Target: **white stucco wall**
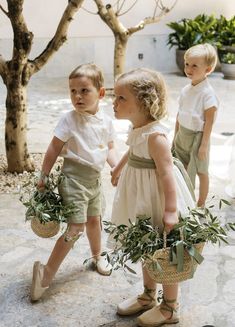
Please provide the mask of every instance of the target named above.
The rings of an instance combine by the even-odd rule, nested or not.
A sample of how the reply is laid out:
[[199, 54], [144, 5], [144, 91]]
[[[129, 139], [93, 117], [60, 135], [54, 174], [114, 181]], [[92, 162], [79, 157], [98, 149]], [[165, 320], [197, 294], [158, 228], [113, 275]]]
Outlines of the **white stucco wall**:
[[[126, 70], [134, 67], [145, 66], [157, 69], [163, 72], [171, 72], [178, 71], [175, 62], [174, 48], [170, 51], [166, 45], [166, 39], [170, 30], [166, 25], [167, 22], [179, 20], [184, 17], [192, 18], [201, 13], [212, 14], [218, 16], [222, 14], [229, 18], [235, 14], [235, 0], [202, 0], [192, 1], [178, 0], [175, 8], [161, 22], [147, 26], [144, 30], [134, 34], [130, 39], [128, 45], [126, 65]], [[93, 61], [102, 67], [105, 73], [107, 81], [112, 81], [113, 57], [113, 47], [114, 43], [111, 31], [97, 15], [88, 14], [85, 10], [80, 9], [70, 26], [68, 36], [68, 40], [58, 52], [52, 58], [48, 63], [37, 75], [54, 77], [61, 76], [65, 76], [77, 65], [83, 62]], [[24, 14], [28, 29], [34, 33], [34, 42], [31, 54], [32, 59], [42, 51], [47, 43], [54, 34], [63, 11], [67, 4], [67, 0], [43, 0], [37, 1], [25, 0], [24, 5]], [[154, 1], [152, 0], [139, 0], [138, 4], [133, 8], [131, 12], [121, 17], [121, 20], [125, 26], [132, 26], [136, 24], [145, 17], [151, 15]], [[6, 16], [0, 10], [0, 53], [7, 59], [11, 59], [12, 45], [12, 29]], [[85, 0], [83, 7], [96, 13], [97, 10], [94, 4], [93, 0]], [[171, 4], [173, 0], [162, 0], [167, 5]], [[138, 56], [139, 52], [143, 54], [143, 59], [139, 61]], [[7, 8], [5, 0], [1, 1], [3, 7]], [[128, 5], [135, 1], [133, 0], [127, 0]], [[103, 1], [106, 3], [115, 1]]]

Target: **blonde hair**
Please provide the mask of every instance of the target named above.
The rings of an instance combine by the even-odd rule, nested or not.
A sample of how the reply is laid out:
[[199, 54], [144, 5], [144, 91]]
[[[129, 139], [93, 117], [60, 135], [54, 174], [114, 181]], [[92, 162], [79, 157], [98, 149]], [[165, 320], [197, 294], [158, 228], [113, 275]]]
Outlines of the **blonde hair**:
[[201, 44], [190, 47], [185, 53], [184, 55], [184, 59], [186, 59], [192, 57], [200, 57], [205, 59], [205, 62], [207, 66], [212, 68], [211, 71], [212, 72], [215, 68], [217, 61], [217, 53], [215, 49], [211, 44], [205, 43], [206, 44]]
[[84, 77], [84, 76], [90, 79], [97, 90], [101, 90], [99, 89], [102, 88], [104, 84], [104, 79], [103, 74], [100, 68], [98, 68], [95, 64], [91, 63], [86, 63], [88, 64], [84, 64], [80, 65], [77, 67], [70, 73], [69, 78], [70, 79], [82, 77]]
[[139, 68], [123, 74], [117, 78], [116, 82], [121, 83], [127, 86], [131, 93], [135, 95], [138, 102], [142, 111], [146, 114], [146, 116], [154, 120], [158, 121], [165, 117], [167, 113], [166, 104], [166, 88], [164, 80], [161, 74], [153, 70], [145, 68]]

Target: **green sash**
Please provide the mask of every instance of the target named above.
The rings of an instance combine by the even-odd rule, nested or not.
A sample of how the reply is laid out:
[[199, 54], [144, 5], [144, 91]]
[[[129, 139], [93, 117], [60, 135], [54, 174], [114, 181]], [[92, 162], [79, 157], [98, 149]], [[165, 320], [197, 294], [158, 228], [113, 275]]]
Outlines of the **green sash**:
[[[156, 167], [155, 163], [153, 159], [149, 159], [143, 158], [137, 156], [132, 153], [129, 153], [128, 160], [128, 165], [135, 168], [140, 169], [142, 168], [147, 169], [156, 169]], [[173, 164], [177, 167], [181, 174], [188, 188], [194, 201], [196, 200], [193, 187], [190, 179], [183, 165], [178, 159], [173, 157]]]

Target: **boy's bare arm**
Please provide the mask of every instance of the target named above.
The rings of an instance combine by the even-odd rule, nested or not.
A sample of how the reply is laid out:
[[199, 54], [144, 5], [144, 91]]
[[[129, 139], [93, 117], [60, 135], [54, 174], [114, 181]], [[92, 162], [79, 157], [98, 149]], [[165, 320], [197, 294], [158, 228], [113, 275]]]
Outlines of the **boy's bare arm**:
[[175, 125], [174, 135], [172, 143], [172, 149], [174, 149], [174, 141], [177, 133], [179, 129], [178, 115], [177, 113]]
[[112, 141], [108, 143], [108, 154], [107, 161], [110, 167], [112, 168], [116, 166], [118, 162], [118, 159], [116, 149], [113, 141]]
[[50, 172], [54, 164], [62, 149], [64, 145], [64, 142], [54, 136], [51, 142], [48, 147], [46, 154], [45, 154], [42, 166], [42, 171], [45, 175], [49, 175]]
[[204, 125], [202, 138], [200, 146], [198, 152], [198, 156], [199, 160], [203, 160], [206, 159], [207, 152], [209, 143], [215, 115], [216, 111], [216, 107], [212, 107], [206, 110], [205, 109], [204, 115], [205, 121]]

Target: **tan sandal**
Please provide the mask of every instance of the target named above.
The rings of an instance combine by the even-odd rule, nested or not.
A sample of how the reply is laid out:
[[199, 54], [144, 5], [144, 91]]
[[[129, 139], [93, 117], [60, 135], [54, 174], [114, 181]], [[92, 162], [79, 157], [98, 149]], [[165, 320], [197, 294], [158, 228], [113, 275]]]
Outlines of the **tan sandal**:
[[145, 286], [144, 292], [140, 295], [131, 298], [124, 301], [118, 305], [117, 309], [117, 313], [120, 315], [126, 316], [135, 314], [153, 308], [156, 304], [155, 296], [156, 290], [151, 289], [147, 289]]
[[[167, 304], [168, 303], [176, 303], [176, 300], [167, 300], [163, 298], [163, 299], [162, 303], [158, 306], [153, 307], [152, 309], [144, 313], [140, 316], [137, 318], [137, 322], [138, 326], [145, 327], [157, 327], [162, 326], [166, 324], [175, 324], [179, 322], [178, 307], [174, 308]], [[167, 318], [163, 315], [161, 311], [167, 311], [171, 313], [171, 317]]]
[[42, 287], [41, 285], [43, 277], [44, 266], [38, 261], [37, 260], [34, 264], [33, 269], [33, 275], [31, 288], [31, 292], [30, 297], [31, 297], [31, 301], [36, 301], [40, 299], [48, 287]]
[[98, 273], [105, 276], [109, 276], [112, 272], [112, 265], [107, 261], [106, 257], [102, 256], [97, 257], [99, 258], [93, 259], [93, 264]]

